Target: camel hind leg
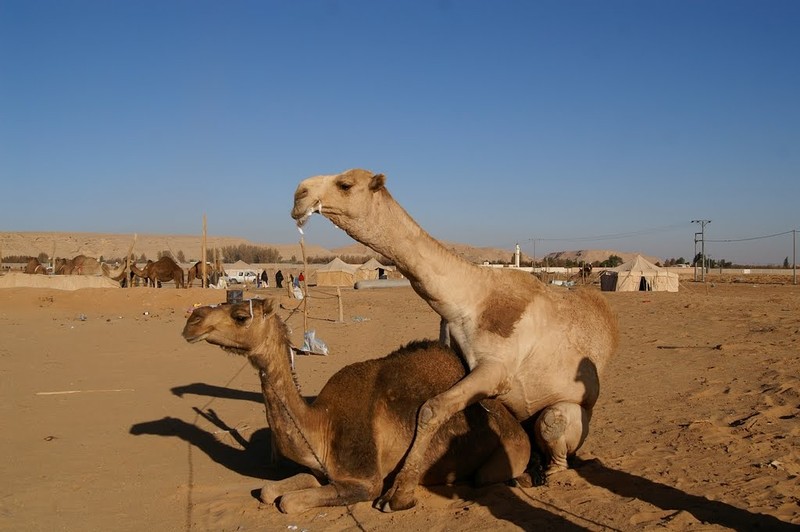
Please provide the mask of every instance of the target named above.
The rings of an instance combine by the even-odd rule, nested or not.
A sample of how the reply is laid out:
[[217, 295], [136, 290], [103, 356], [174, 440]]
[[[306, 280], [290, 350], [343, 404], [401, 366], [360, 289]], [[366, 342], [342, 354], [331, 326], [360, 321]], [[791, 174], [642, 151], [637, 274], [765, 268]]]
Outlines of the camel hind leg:
[[376, 502], [376, 507], [385, 512], [390, 512], [411, 508], [416, 504], [415, 491], [422, 475], [426, 452], [434, 436], [442, 425], [456, 413], [462, 411], [468, 406], [483, 399], [505, 392], [506, 372], [501, 364], [484, 364], [476, 367], [461, 380], [448, 390], [426, 401], [418, 411], [416, 432], [412, 444], [392, 485]]
[[580, 448], [586, 437], [591, 416], [591, 410], [575, 403], [560, 402], [546, 408], [540, 412], [534, 426], [536, 443], [548, 458], [546, 473], [548, 475], [568, 469], [567, 457], [572, 455]]

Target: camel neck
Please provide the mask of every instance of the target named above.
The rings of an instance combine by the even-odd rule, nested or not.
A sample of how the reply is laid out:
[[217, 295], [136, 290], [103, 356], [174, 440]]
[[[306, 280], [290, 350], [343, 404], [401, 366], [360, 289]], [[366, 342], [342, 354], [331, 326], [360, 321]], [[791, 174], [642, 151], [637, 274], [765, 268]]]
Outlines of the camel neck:
[[[268, 423], [277, 443], [280, 453], [287, 458], [299, 463], [313, 467], [317, 465], [314, 456], [315, 450], [311, 449], [306, 435], [312, 432], [308, 429], [314, 422], [311, 408], [303, 397], [296, 384], [289, 360], [290, 354], [290, 345], [284, 334], [275, 334], [274, 329], [264, 336], [268, 339], [249, 353], [248, 357], [253, 366], [259, 370]], [[273, 315], [272, 320], [278, 320]]]
[[374, 219], [368, 221], [365, 227], [354, 229], [344, 227], [350, 236], [393, 261], [400, 272], [409, 279], [415, 291], [428, 302], [432, 308], [446, 319], [456, 318], [463, 307], [460, 297], [471, 298], [475, 294], [463, 289], [465, 285], [481, 286], [475, 278], [482, 276], [481, 268], [469, 262], [447, 249], [437, 240], [430, 235], [386, 192], [380, 205], [373, 212]]

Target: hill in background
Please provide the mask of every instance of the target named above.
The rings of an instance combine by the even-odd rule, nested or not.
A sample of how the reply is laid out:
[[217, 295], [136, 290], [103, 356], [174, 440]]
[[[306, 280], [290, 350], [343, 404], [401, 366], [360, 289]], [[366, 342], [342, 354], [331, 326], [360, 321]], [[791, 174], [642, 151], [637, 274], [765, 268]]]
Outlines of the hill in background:
[[[181, 251], [187, 261], [199, 260], [201, 253], [201, 238], [195, 235], [138, 234], [134, 243], [134, 234], [46, 232], [0, 232], [0, 254], [5, 257], [12, 256], [37, 256], [41, 253], [70, 258], [80, 254], [109, 260], [123, 257], [133, 243], [133, 255], [138, 258], [143, 254], [149, 259], [156, 259], [160, 252], [168, 251], [176, 257]], [[285, 244], [257, 243], [240, 237], [222, 236], [209, 236], [207, 240], [208, 258], [213, 258], [213, 248], [235, 247], [241, 245], [275, 248], [280, 254], [283, 261], [302, 261], [302, 251], [299, 243]], [[490, 262], [497, 263], [511, 263], [513, 259], [513, 249], [477, 247], [459, 243], [441, 242], [446, 248], [474, 263]], [[318, 245], [305, 245], [307, 258], [358, 257], [380, 257], [377, 253], [362, 244], [355, 242], [347, 246], [329, 249]], [[558, 259], [590, 262], [606, 260], [612, 254], [618, 255], [626, 261], [637, 254], [608, 250], [581, 250], [551, 253], [545, 257], [552, 262]], [[522, 253], [521, 260], [523, 264], [529, 264], [532, 258]], [[646, 256], [651, 262], [658, 262], [658, 258]]]

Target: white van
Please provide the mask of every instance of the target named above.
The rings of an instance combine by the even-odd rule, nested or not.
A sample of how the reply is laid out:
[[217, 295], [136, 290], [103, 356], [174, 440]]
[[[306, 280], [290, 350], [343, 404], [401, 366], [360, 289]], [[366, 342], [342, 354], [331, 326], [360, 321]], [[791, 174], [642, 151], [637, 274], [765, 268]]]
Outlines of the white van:
[[257, 274], [255, 271], [248, 270], [244, 271], [238, 271], [234, 273], [228, 273], [228, 284], [247, 283], [256, 283]]

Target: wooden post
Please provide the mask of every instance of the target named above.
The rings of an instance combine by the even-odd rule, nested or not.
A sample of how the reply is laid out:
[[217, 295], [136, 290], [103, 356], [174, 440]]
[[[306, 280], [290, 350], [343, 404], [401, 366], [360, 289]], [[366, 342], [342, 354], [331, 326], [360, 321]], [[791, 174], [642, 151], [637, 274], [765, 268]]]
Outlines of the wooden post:
[[138, 236], [135, 232], [133, 240], [128, 250], [125, 260], [125, 269], [124, 273], [126, 281], [126, 287], [131, 288], [133, 284], [131, 276], [132, 269], [131, 264], [131, 256]]
[[343, 313], [343, 307], [341, 294], [340, 287], [337, 286], [337, 291], [338, 313], [338, 320], [339, 324], [344, 322]]
[[207, 288], [207, 268], [206, 264], [207, 250], [207, 220], [205, 212], [203, 215], [202, 237], [201, 250], [201, 288]]
[[308, 296], [306, 282], [307, 284], [307, 265], [305, 249], [304, 244], [304, 238], [301, 236], [300, 243], [302, 253], [303, 263], [303, 273], [304, 279], [301, 288], [303, 295], [303, 302], [304, 324], [304, 332], [308, 330], [307, 323], [308, 316], [307, 309], [307, 304]]

